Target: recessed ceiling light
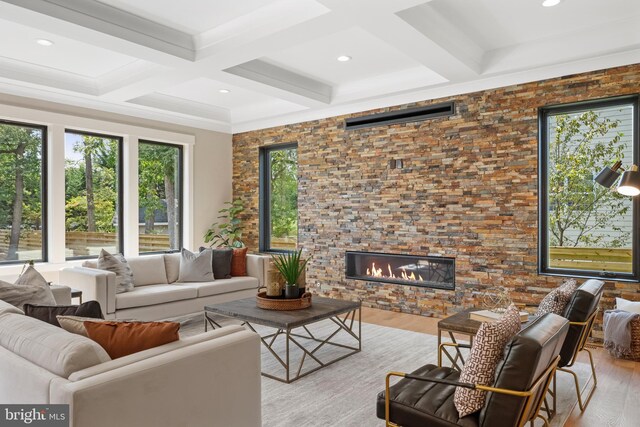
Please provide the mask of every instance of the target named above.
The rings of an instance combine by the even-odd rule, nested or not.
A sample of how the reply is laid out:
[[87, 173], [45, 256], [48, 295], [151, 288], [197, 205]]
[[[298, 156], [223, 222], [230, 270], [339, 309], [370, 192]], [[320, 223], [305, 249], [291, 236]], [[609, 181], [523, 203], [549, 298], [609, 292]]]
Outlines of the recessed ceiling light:
[[350, 56], [344, 55], [340, 55], [342, 56], [337, 57], [337, 60], [341, 62], [346, 62], [351, 60], [353, 58]]
[[39, 45], [48, 47], [54, 45], [54, 42], [50, 41], [52, 40], [44, 39], [37, 39], [36, 42]]
[[547, 7], [552, 7], [557, 5], [562, 1], [560, 0], [545, 0], [542, 2], [542, 6]]
[[221, 89], [220, 88], [219, 93], [225, 94], [230, 93], [230, 90], [226, 89]]

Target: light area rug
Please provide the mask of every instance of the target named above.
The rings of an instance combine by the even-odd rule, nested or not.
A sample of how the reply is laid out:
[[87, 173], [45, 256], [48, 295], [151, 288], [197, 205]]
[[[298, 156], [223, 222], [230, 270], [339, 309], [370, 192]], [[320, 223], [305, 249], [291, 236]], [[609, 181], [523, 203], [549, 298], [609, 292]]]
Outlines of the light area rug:
[[[384, 387], [386, 373], [392, 370], [410, 372], [427, 363], [437, 364], [437, 336], [364, 323], [362, 327], [362, 351], [310, 374], [290, 384], [286, 384], [264, 377], [262, 381], [262, 418], [264, 427], [321, 427], [332, 426], [353, 427], [384, 426], [384, 422], [376, 417], [376, 396]], [[563, 426], [577, 402], [571, 376], [560, 372], [558, 376], [558, 412], [550, 424], [554, 427]], [[181, 323], [181, 336], [190, 336], [205, 332], [202, 314], [178, 319]], [[263, 346], [262, 353], [262, 371], [283, 375], [282, 368], [270, 353]], [[312, 325], [309, 329], [316, 337], [324, 338], [336, 330], [336, 325], [328, 320]], [[345, 350], [340, 348], [325, 346], [316, 354], [320, 359], [343, 354]], [[589, 376], [588, 364], [577, 363], [576, 369], [583, 383]], [[354, 345], [354, 339], [342, 330], [335, 337], [338, 342]], [[291, 355], [292, 365], [297, 369], [302, 353], [294, 348]], [[219, 317], [215, 320], [223, 325], [240, 323], [236, 320]], [[303, 372], [319, 365], [308, 358]], [[274, 329], [254, 325], [259, 333], [263, 335]], [[283, 350], [284, 340], [281, 336], [273, 347]], [[544, 425], [539, 419], [535, 426]], [[313, 342], [307, 342], [312, 349]], [[357, 321], [353, 326], [357, 331]]]

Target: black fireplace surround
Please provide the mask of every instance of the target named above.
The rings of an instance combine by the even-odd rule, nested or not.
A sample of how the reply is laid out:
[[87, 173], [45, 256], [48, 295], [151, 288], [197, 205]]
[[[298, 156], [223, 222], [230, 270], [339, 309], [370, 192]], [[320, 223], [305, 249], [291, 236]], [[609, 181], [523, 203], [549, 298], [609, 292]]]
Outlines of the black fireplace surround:
[[345, 255], [345, 278], [373, 282], [377, 282], [451, 290], [455, 290], [455, 259], [450, 257], [408, 255], [368, 252], [347, 251]]

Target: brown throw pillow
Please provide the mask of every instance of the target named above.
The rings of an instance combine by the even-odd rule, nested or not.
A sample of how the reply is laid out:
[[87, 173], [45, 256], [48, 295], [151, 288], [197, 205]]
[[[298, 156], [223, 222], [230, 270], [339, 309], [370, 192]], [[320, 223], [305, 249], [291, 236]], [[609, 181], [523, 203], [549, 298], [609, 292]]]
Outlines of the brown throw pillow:
[[578, 287], [577, 281], [574, 279], [568, 279], [559, 287], [548, 293], [543, 299], [537, 309], [536, 316], [541, 316], [548, 313], [553, 313], [558, 315], [562, 315], [573, 294]]
[[89, 301], [79, 305], [59, 306], [46, 306], [30, 304], [25, 304], [24, 309], [25, 315], [32, 317], [59, 327], [61, 326], [57, 319], [58, 316], [79, 316], [87, 318], [104, 319], [100, 305], [97, 301]]
[[88, 337], [88, 334], [84, 324], [85, 321], [99, 322], [113, 322], [110, 320], [104, 320], [87, 317], [68, 315], [57, 315], [56, 318], [61, 327], [68, 332]]
[[[521, 325], [519, 311], [512, 303], [497, 322], [483, 322], [480, 327], [473, 343], [469, 357], [460, 375], [460, 382], [491, 386], [494, 382], [496, 368], [503, 356], [506, 345], [514, 335], [520, 331]], [[460, 387], [457, 387], [454, 394], [454, 404], [459, 413], [460, 418], [464, 417], [481, 409], [484, 405], [487, 392]]]
[[84, 325], [86, 329], [88, 337], [102, 346], [113, 360], [114, 359], [148, 349], [160, 346], [178, 340], [180, 324], [175, 322], [113, 322], [107, 321], [101, 322], [85, 321]]
[[246, 265], [246, 257], [248, 249], [246, 246], [242, 248], [233, 248], [233, 253], [231, 261], [231, 276], [247, 276]]

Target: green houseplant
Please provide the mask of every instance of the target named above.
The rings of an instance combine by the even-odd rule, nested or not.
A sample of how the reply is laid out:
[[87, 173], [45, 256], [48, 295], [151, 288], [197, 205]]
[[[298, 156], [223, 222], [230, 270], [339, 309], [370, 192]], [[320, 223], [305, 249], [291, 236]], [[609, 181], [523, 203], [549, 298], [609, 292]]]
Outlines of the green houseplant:
[[302, 258], [302, 250], [274, 255], [271, 255], [276, 268], [284, 278], [286, 283], [285, 290], [285, 298], [290, 299], [297, 298], [300, 296], [299, 288], [297, 282], [300, 276], [306, 267], [309, 258], [306, 259]]
[[218, 211], [218, 219], [222, 219], [222, 222], [214, 222], [206, 232], [204, 236], [205, 243], [209, 243], [210, 247], [219, 246], [223, 246], [235, 248], [240, 248], [244, 247], [244, 243], [242, 239], [243, 228], [241, 219], [239, 217], [244, 210], [243, 203], [241, 199], [237, 199], [232, 202], [226, 202], [224, 207]]

